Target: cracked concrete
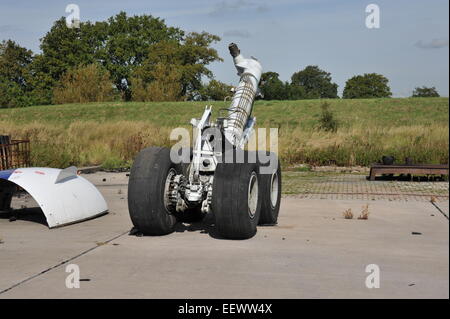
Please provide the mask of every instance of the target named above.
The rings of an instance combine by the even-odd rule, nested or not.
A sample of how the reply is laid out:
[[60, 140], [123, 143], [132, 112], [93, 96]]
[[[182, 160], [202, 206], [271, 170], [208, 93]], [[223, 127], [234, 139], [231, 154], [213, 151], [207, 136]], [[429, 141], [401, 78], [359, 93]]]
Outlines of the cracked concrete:
[[[0, 218], [0, 298], [449, 298], [449, 222], [432, 203], [425, 201], [409, 201], [357, 199], [304, 199], [289, 197], [283, 197], [278, 227], [259, 227], [257, 235], [250, 240], [234, 241], [220, 239], [214, 231], [213, 218], [209, 215], [202, 223], [178, 225], [174, 234], [160, 237], [137, 237], [127, 235], [131, 227], [127, 207], [127, 177], [125, 173], [97, 173], [85, 176], [96, 184], [107, 200], [110, 210], [108, 215], [70, 226], [49, 230], [38, 209], [29, 208], [21, 210], [17, 221], [9, 222], [8, 218]], [[68, 289], [65, 285], [67, 264], [78, 264], [82, 280], [80, 289]], [[365, 284], [366, 277], [365, 266], [376, 263], [380, 269], [380, 288], [368, 289]], [[369, 202], [369, 220], [356, 219], [363, 206]], [[22, 197], [13, 203], [19, 208], [28, 200], [27, 207], [33, 206], [30, 198]], [[355, 218], [351, 220], [343, 219], [342, 212], [349, 208], [354, 212]], [[448, 199], [434, 203], [448, 214]]]

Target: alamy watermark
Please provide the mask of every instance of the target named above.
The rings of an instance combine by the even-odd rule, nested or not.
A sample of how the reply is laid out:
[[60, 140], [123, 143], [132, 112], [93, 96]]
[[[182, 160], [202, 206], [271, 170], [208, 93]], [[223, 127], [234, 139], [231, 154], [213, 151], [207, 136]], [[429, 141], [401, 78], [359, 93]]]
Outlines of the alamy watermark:
[[[230, 143], [223, 143], [223, 139], [227, 139], [223, 135], [221, 131], [215, 128], [207, 128], [202, 133], [202, 151], [205, 151], [204, 144], [208, 144], [207, 150], [213, 153], [216, 157], [219, 163], [257, 163], [261, 164], [260, 171], [261, 174], [271, 174], [278, 168], [278, 157], [273, 155], [278, 153], [278, 128], [259, 128], [256, 130], [257, 134], [252, 134], [247, 141], [247, 145], [248, 153], [239, 147], [235, 147]], [[185, 128], [179, 127], [171, 130], [170, 137], [170, 141], [177, 141], [171, 148], [170, 153], [171, 161], [176, 164], [181, 163], [189, 164], [191, 161], [191, 152], [195, 152], [196, 142], [191, 139], [189, 130]], [[198, 135], [198, 131], [196, 128], [194, 132]]]
[[66, 6], [65, 12], [70, 14], [66, 17], [66, 24], [68, 28], [80, 28], [80, 9], [78, 5], [76, 4], [70, 4]]
[[365, 20], [365, 24], [368, 29], [379, 29], [380, 27], [380, 7], [376, 4], [370, 4], [366, 6], [365, 11], [365, 12], [369, 14], [367, 15]]
[[365, 284], [368, 289], [379, 288], [380, 288], [380, 267], [376, 264], [370, 264], [366, 266], [365, 271], [365, 272], [370, 274], [366, 277]]
[[69, 264], [68, 266], [67, 264], [65, 271], [70, 274], [66, 277], [65, 283], [66, 287], [66, 288], [71, 289], [76, 288], [80, 288], [80, 269], [78, 265], [76, 264]]

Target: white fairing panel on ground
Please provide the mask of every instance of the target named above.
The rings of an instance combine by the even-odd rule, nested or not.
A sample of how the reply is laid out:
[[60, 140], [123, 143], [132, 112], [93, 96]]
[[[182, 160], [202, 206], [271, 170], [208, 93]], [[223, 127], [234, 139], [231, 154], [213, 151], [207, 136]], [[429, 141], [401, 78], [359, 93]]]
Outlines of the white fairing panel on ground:
[[14, 183], [22, 188], [31, 195], [41, 208], [46, 218], [49, 228], [56, 227], [85, 220], [106, 213], [108, 209], [104, 198], [95, 186], [82, 177], [77, 175], [77, 170], [74, 166], [63, 170], [51, 168], [23, 168], [4, 171], [0, 171], [0, 178]]

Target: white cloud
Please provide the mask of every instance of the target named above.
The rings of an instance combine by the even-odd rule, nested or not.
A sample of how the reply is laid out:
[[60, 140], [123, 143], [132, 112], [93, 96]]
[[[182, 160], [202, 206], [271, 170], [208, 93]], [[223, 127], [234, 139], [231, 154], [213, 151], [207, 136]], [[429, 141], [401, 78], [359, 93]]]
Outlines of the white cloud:
[[440, 38], [441, 39], [433, 39], [430, 41], [425, 41], [421, 40], [417, 42], [416, 42], [415, 46], [416, 46], [423, 49], [438, 49], [446, 47], [449, 45], [449, 40]]

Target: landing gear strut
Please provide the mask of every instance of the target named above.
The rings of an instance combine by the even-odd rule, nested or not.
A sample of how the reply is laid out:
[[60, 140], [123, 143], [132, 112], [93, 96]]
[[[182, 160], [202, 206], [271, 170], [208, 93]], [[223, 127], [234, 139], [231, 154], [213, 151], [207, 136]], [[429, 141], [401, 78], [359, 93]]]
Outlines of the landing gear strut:
[[217, 118], [215, 122], [211, 121], [212, 108], [207, 106], [201, 118], [191, 120], [191, 124], [196, 128], [198, 133], [192, 150], [188, 148], [182, 149], [180, 154], [167, 148], [151, 147], [140, 152], [131, 169], [128, 194], [129, 211], [131, 219], [135, 227], [144, 234], [153, 235], [162, 235], [173, 232], [176, 222], [190, 216], [192, 220], [199, 220], [207, 213], [213, 213], [215, 217], [215, 225], [220, 235], [230, 239], [245, 239], [253, 237], [257, 230], [257, 225], [276, 225], [280, 206], [281, 186], [281, 170], [276, 154], [264, 151], [252, 152], [243, 150], [254, 130], [256, 119], [251, 114], [262, 71], [261, 64], [254, 58], [247, 59], [242, 56], [237, 45], [233, 43], [228, 46], [241, 79], [235, 91], [226, 117]]

